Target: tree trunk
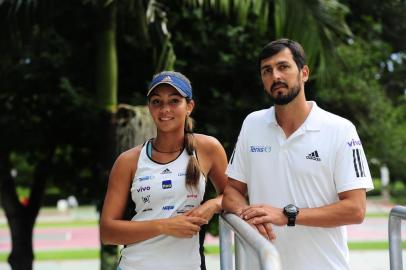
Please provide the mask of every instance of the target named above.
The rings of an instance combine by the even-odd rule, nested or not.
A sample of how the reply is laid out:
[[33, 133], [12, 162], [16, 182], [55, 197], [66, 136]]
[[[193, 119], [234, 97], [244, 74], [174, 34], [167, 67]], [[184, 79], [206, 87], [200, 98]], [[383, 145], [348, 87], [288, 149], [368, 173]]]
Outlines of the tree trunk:
[[101, 109], [110, 112], [115, 113], [117, 106], [118, 73], [117, 53], [116, 42], [116, 1], [113, 1], [105, 7], [101, 7], [99, 23], [100, 27], [96, 38], [97, 50], [95, 71], [96, 99], [97, 103]]
[[8, 262], [13, 270], [33, 270], [33, 262], [34, 258], [32, 238], [33, 232], [32, 216], [27, 215], [24, 213], [29, 212], [25, 210], [13, 212], [16, 214], [14, 217], [8, 217], [8, 220], [10, 227], [12, 242], [12, 249], [11, 253], [8, 258]]
[[[98, 105], [101, 110], [100, 123], [100, 128], [101, 139], [98, 151], [99, 155], [97, 178], [102, 187], [106, 187], [110, 170], [116, 157], [115, 148], [115, 132], [116, 126], [115, 119], [115, 115], [117, 108], [117, 96], [118, 80], [117, 76], [118, 70], [116, 42], [116, 1], [113, 1], [106, 6], [100, 7], [100, 14], [99, 23], [100, 27], [97, 38], [97, 46], [95, 82], [96, 88], [96, 100]], [[115, 269], [118, 251], [117, 246], [102, 245], [100, 253], [101, 261], [101, 269], [106, 270], [111, 270]], [[101, 209], [102, 203], [102, 199], [100, 199], [99, 211]], [[101, 194], [105, 194], [105, 190], [102, 190]]]
[[11, 165], [9, 158], [10, 152], [8, 151], [5, 155], [0, 157], [0, 177], [2, 181], [0, 189], [1, 195], [1, 200], [8, 222], [11, 234], [12, 248], [11, 252], [8, 258], [8, 262], [13, 270], [32, 270], [34, 257], [32, 238], [33, 234], [33, 228], [42, 203], [46, 180], [50, 166], [53, 151], [49, 152], [45, 159], [39, 162], [36, 167], [31, 187], [31, 191], [28, 205], [24, 206], [19, 201], [14, 180], [10, 175]]

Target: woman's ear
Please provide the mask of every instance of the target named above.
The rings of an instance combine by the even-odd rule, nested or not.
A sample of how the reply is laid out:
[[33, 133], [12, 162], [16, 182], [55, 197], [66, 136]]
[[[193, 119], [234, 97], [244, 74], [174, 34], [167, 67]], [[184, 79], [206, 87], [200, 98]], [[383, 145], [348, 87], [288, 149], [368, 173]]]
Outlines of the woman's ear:
[[194, 108], [195, 105], [194, 100], [190, 100], [187, 104], [187, 115], [189, 116], [192, 112]]

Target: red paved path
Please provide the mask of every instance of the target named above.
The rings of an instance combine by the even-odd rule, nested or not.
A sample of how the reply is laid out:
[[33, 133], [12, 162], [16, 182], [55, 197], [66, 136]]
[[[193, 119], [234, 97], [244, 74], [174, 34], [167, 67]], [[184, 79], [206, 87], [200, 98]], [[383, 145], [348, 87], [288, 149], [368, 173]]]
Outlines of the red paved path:
[[[34, 250], [49, 250], [72, 249], [78, 249], [99, 248], [99, 232], [98, 227], [84, 227], [80, 228], [42, 228], [34, 230]], [[363, 224], [348, 226], [348, 237], [349, 241], [387, 241], [388, 239], [387, 219], [383, 218], [367, 218]], [[9, 233], [8, 229], [0, 229], [0, 252], [9, 252], [11, 248]], [[218, 244], [218, 238], [207, 235], [206, 240], [206, 244], [211, 245]], [[402, 239], [406, 239], [406, 224], [402, 224]]]

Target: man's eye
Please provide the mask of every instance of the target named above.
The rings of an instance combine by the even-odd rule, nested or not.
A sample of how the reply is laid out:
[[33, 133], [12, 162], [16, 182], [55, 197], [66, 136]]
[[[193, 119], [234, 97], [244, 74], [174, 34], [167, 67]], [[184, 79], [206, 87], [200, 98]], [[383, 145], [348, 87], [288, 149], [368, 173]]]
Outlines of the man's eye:
[[273, 73], [271, 72], [273, 71], [269, 68], [265, 69], [264, 68], [263, 73], [264, 75], [269, 74]]

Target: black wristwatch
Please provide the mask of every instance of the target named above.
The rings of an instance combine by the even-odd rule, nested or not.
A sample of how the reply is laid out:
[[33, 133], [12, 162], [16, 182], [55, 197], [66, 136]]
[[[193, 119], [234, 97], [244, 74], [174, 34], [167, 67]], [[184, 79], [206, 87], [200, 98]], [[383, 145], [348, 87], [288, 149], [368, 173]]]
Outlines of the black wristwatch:
[[295, 223], [296, 217], [299, 212], [299, 208], [292, 204], [289, 204], [283, 208], [283, 212], [284, 214], [288, 219], [287, 227], [288, 226], [295, 226]]

